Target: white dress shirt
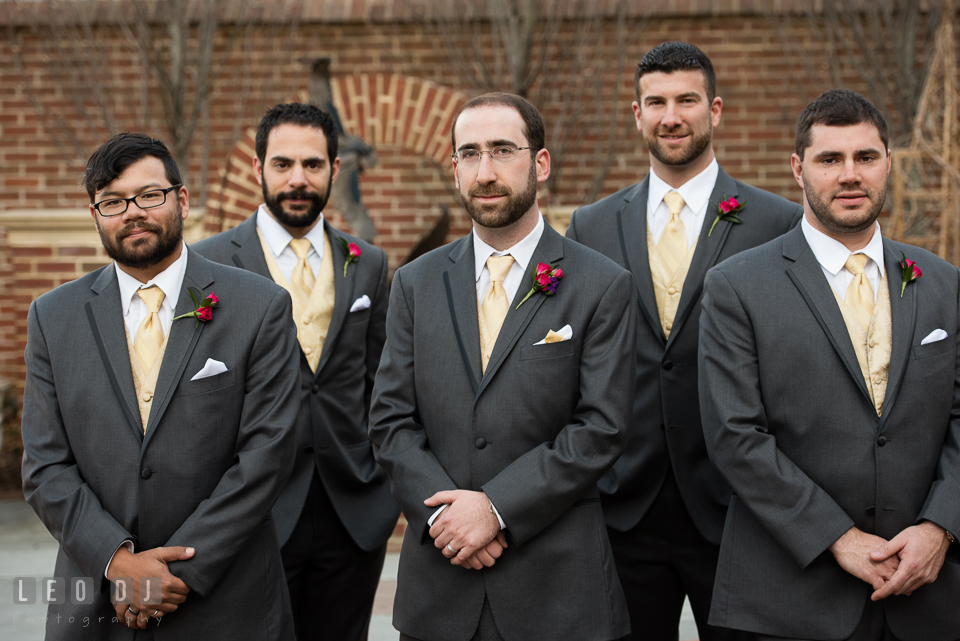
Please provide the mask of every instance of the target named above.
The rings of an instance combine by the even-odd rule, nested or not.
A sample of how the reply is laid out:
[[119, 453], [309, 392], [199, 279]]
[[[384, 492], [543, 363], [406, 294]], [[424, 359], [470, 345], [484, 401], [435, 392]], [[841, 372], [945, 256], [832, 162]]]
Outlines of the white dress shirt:
[[[278, 267], [288, 282], [291, 282], [293, 272], [300, 260], [289, 244], [293, 238], [289, 232], [272, 217], [262, 203], [256, 213], [256, 225], [266, 244], [270, 250]], [[318, 276], [323, 257], [324, 245], [324, 220], [322, 212], [317, 222], [304, 237], [312, 244], [307, 256], [307, 260], [315, 277]]]
[[475, 257], [476, 282], [478, 301], [482, 302], [489, 287], [490, 281], [490, 275], [486, 263], [488, 256], [500, 256], [511, 255], [515, 259], [503, 281], [504, 288], [509, 301], [513, 301], [519, 288], [525, 282], [525, 276], [529, 281], [528, 285], [532, 286], [532, 278], [531, 273], [528, 269], [533, 254], [541, 238], [544, 228], [544, 218], [540, 215], [534, 228], [527, 236], [510, 248], [504, 251], [497, 251], [479, 238], [475, 231], [472, 233]]
[[854, 276], [844, 265], [851, 254], [865, 254], [868, 258], [864, 272], [873, 290], [875, 303], [879, 290], [880, 282], [884, 274], [882, 237], [879, 224], [875, 222], [875, 230], [867, 246], [852, 253], [841, 243], [813, 227], [804, 216], [801, 222], [801, 229], [829, 284], [841, 298], [845, 300], [847, 290]]
[[118, 264], [114, 263], [118, 280], [123, 317], [131, 342], [135, 341], [137, 331], [140, 325], [149, 313], [145, 304], [136, 291], [157, 285], [163, 292], [164, 297], [158, 314], [162, 325], [164, 336], [168, 335], [181, 290], [186, 268], [188, 251], [182, 242], [179, 258], [162, 272], [145, 284], [123, 271]]
[[669, 209], [663, 201], [664, 195], [672, 191], [679, 192], [685, 203], [679, 217], [687, 230], [688, 249], [693, 245], [699, 236], [706, 216], [710, 197], [714, 189], [719, 171], [719, 165], [715, 159], [703, 171], [676, 189], [664, 182], [651, 167], [649, 184], [647, 208], [647, 223], [654, 243], [657, 243], [670, 217]]

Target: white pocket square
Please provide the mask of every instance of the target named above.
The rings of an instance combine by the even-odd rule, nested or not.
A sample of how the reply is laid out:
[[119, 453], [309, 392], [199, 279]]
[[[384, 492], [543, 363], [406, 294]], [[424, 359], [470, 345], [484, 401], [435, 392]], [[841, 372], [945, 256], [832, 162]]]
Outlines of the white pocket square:
[[922, 340], [920, 344], [924, 345], [946, 339], [948, 336], [947, 332], [942, 329], [935, 329]]
[[354, 301], [349, 311], [352, 312], [360, 311], [368, 308], [372, 305], [368, 295], [363, 295]]
[[203, 368], [189, 380], [194, 381], [213, 376], [226, 372], [228, 369], [223, 362], [208, 358]]
[[572, 327], [568, 324], [564, 326], [564, 327], [557, 331], [549, 330], [545, 338], [533, 345], [542, 345], [570, 340], [573, 335]]

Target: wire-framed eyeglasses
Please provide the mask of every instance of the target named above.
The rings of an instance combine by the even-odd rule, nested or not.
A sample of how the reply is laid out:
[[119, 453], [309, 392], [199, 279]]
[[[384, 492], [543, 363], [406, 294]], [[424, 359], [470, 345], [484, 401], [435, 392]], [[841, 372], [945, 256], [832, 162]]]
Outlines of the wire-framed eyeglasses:
[[130, 198], [115, 197], [103, 200], [94, 204], [94, 208], [98, 211], [101, 216], [106, 217], [118, 216], [126, 212], [130, 202], [134, 202], [139, 208], [144, 209], [154, 208], [163, 205], [169, 192], [181, 187], [182, 183], [165, 188], [155, 189], [143, 192]]
[[488, 154], [492, 160], [500, 162], [508, 162], [516, 158], [518, 151], [532, 149], [532, 147], [521, 147], [509, 146], [503, 145], [490, 150], [464, 149], [455, 152], [452, 156], [455, 161], [466, 166], [470, 166], [477, 165], [484, 154]]

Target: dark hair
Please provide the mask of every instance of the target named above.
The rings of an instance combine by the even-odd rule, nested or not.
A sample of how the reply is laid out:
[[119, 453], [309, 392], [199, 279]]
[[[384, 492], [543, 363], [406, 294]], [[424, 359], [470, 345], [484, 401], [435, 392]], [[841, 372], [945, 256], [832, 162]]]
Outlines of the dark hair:
[[700, 49], [693, 45], [682, 41], [668, 41], [655, 46], [644, 55], [637, 67], [635, 73], [635, 87], [637, 102], [641, 102], [639, 82], [643, 75], [656, 72], [670, 73], [686, 70], [698, 70], [703, 72], [708, 100], [711, 104], [716, 95], [716, 75], [710, 60]]
[[466, 110], [476, 108], [488, 106], [502, 106], [512, 108], [518, 112], [524, 122], [523, 133], [527, 140], [533, 154], [545, 147], [545, 127], [541, 116], [536, 107], [523, 97], [513, 94], [497, 92], [491, 92], [476, 97], [470, 100], [461, 107], [454, 118], [451, 127], [451, 140], [454, 151], [456, 151], [455, 128], [460, 115]]
[[886, 149], [889, 145], [889, 136], [886, 122], [880, 111], [871, 103], [861, 95], [853, 91], [844, 89], [832, 89], [823, 93], [805, 107], [798, 119], [795, 138], [795, 149], [798, 156], [803, 160], [805, 149], [811, 145], [811, 128], [818, 124], [829, 126], [851, 126], [863, 123], [869, 123], [875, 126]]
[[130, 166], [148, 156], [159, 159], [163, 164], [167, 180], [173, 185], [182, 183], [181, 175], [175, 161], [166, 146], [160, 141], [141, 133], [119, 133], [95, 150], [88, 160], [81, 184], [88, 194], [91, 203], [93, 203], [96, 194], [117, 178]]
[[276, 105], [266, 112], [259, 122], [255, 142], [255, 152], [262, 165], [265, 160], [268, 138], [271, 131], [279, 125], [288, 124], [316, 128], [322, 131], [326, 139], [328, 160], [331, 164], [338, 154], [338, 134], [333, 120], [329, 114], [313, 105], [300, 103], [286, 103]]

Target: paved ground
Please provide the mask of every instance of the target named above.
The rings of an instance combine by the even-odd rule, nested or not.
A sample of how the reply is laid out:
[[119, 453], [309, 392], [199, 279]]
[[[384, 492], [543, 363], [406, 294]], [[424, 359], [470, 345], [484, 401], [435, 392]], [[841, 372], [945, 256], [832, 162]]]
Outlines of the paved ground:
[[[32, 605], [15, 604], [15, 577], [34, 577], [38, 582], [52, 573], [58, 545], [26, 503], [18, 499], [0, 499], [0, 639], [7, 641], [38, 641], [42, 639], [46, 606], [38, 601]], [[370, 633], [370, 641], [395, 641], [399, 636], [391, 624], [392, 603], [395, 591], [399, 554], [391, 553], [387, 557], [376, 599]], [[681, 641], [695, 640], [697, 636], [696, 627], [687, 603], [679, 629]]]

